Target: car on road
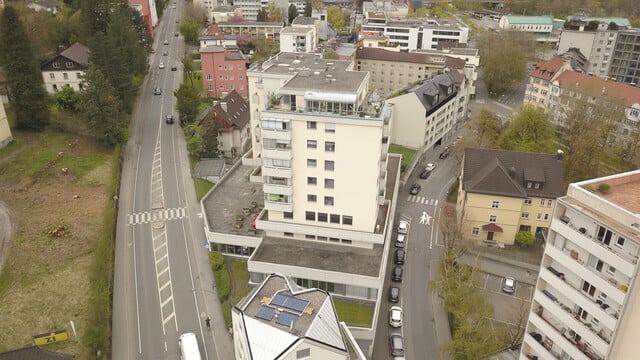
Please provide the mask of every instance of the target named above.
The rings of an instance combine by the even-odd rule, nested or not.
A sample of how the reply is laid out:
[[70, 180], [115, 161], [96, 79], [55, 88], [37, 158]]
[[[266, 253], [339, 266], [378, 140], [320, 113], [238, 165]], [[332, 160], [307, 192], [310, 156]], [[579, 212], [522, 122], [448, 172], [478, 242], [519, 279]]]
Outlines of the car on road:
[[420, 192], [421, 188], [422, 187], [418, 184], [412, 184], [410, 190], [410, 194], [415, 195], [416, 195]]
[[440, 159], [444, 159], [449, 156], [450, 151], [449, 147], [445, 147], [443, 151], [440, 153], [439, 157]]
[[176, 9], [176, 6], [174, 5], [173, 4], [172, 9]]
[[426, 179], [430, 176], [431, 172], [432, 171], [428, 170], [425, 169], [420, 173], [419, 178], [422, 179]]
[[392, 356], [400, 356], [404, 355], [404, 351], [403, 340], [402, 336], [398, 333], [394, 333], [390, 335], [390, 352]]
[[154, 90], [154, 95], [161, 95], [162, 93], [162, 91], [160, 87], [156, 87]]
[[398, 303], [400, 298], [400, 289], [397, 287], [393, 286], [389, 288], [389, 294], [388, 298], [389, 302], [394, 303]]
[[162, 69], [166, 68], [165, 67], [164, 63], [162, 62], [159, 63], [159, 68]]
[[174, 118], [172, 114], [168, 114], [170, 115], [166, 115], [165, 122], [168, 124], [173, 124], [174, 122]]
[[167, 40], [165, 40], [164, 43], [164, 45], [169, 45], [169, 41]]
[[177, 64], [176, 66], [175, 64], [171, 66], [171, 71], [176, 71], [177, 69]]
[[425, 170], [432, 171], [436, 168], [437, 164], [435, 163], [427, 163], [425, 167]]
[[168, 51], [166, 50], [163, 51], [163, 56], [168, 56]]
[[401, 307], [399, 306], [392, 306], [389, 311], [389, 325], [396, 328], [401, 327], [402, 325], [403, 312]]
[[398, 234], [397, 237], [395, 245], [395, 247], [402, 248], [404, 248], [405, 244], [406, 234]]
[[402, 249], [396, 249], [394, 255], [394, 264], [399, 265], [403, 265], [405, 261], [405, 251]]
[[174, 37], [178, 37], [179, 35], [179, 33], [178, 32], [174, 32]]
[[401, 234], [407, 234], [409, 225], [407, 221], [402, 220], [399, 222], [398, 229], [398, 233]]
[[392, 281], [397, 282], [402, 282], [403, 272], [403, 267], [401, 266], [394, 266], [393, 270], [392, 271]]
[[505, 277], [503, 281], [503, 285], [502, 290], [507, 293], [514, 293], [516, 285], [516, 282], [514, 278], [510, 277]]

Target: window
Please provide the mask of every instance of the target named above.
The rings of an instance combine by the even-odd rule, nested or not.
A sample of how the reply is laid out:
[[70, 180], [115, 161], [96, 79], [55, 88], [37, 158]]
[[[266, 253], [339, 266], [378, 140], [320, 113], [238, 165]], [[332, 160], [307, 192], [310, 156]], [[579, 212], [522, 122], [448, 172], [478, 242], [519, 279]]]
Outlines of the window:
[[616, 271], [616, 268], [613, 266], [609, 265], [608, 264], [607, 271], [609, 274], [614, 275]]
[[289, 122], [291, 122], [287, 119], [267, 118], [262, 118], [261, 121], [261, 125], [263, 129], [284, 130], [288, 130], [289, 128]]
[[307, 129], [316, 129], [317, 127], [317, 122], [313, 121], [307, 121]]
[[315, 177], [307, 177], [307, 184], [310, 185], [317, 185], [317, 178]]
[[333, 189], [334, 187], [334, 179], [328, 179], [328, 178], [324, 180], [324, 187], [327, 189]]
[[526, 205], [530, 205], [532, 204], [532, 200], [529, 198], [528, 198], [524, 200], [524, 204]]
[[209, 81], [213, 80], [213, 75], [211, 74], [207, 74], [207, 80]]
[[305, 234], [305, 237], [306, 239], [315, 240], [316, 237], [313, 235]]
[[307, 148], [316, 149], [317, 147], [317, 141], [315, 140], [307, 140]]
[[60, 68], [60, 63], [58, 62], [53, 62], [53, 68]]
[[223, 76], [221, 75], [219, 75], [219, 80], [223, 80]]
[[284, 232], [284, 236], [291, 237], [293, 237], [294, 234], [290, 232]]
[[339, 224], [340, 222], [340, 215], [336, 214], [331, 214], [330, 217], [330, 222], [332, 223]]
[[625, 238], [624, 238], [620, 236], [619, 236], [616, 242], [616, 246], [621, 247], [623, 247], [625, 242]]
[[551, 207], [553, 202], [550, 198], [547, 202], [547, 207]]
[[535, 189], [539, 189], [540, 187], [540, 183], [535, 183], [534, 187]]
[[317, 200], [317, 196], [313, 194], [307, 194], [307, 201], [310, 202], [316, 202]]
[[540, 205], [541, 207], [545, 206], [545, 199], [541, 199], [540, 201]]
[[222, 65], [218, 65], [218, 70], [222, 70]]
[[284, 212], [283, 215], [285, 219], [293, 219], [293, 212]]
[[307, 159], [307, 167], [309, 167], [313, 168], [317, 167], [317, 160], [315, 159]]
[[325, 126], [325, 132], [328, 133], [335, 133], [335, 123], [326, 123]]
[[330, 237], [329, 240], [331, 242], [339, 242], [340, 240], [341, 239], [337, 238]]
[[305, 219], [308, 220], [315, 221], [315, 212], [307, 211], [305, 213]]
[[345, 225], [351, 225], [353, 224], [353, 220], [352, 216], [343, 215], [342, 218], [342, 224]]
[[331, 206], [335, 205], [334, 204], [334, 197], [325, 196], [324, 199], [324, 205]]
[[531, 182], [527, 182], [526, 186], [528, 189], [532, 188], [532, 183]]
[[527, 212], [522, 212], [521, 214], [521, 218], [526, 219], [530, 218], [529, 217], [529, 213]]
[[296, 360], [306, 360], [310, 358], [310, 348], [307, 349], [299, 350], [296, 352]]
[[325, 151], [330, 152], [335, 152], [335, 142], [325, 142]]
[[64, 80], [68, 80], [68, 73], [63, 73], [63, 78]]
[[50, 75], [50, 79], [53, 80], [55, 80], [55, 73], [51, 72], [53, 73], [48, 74]]
[[490, 215], [489, 220], [489, 222], [495, 223], [497, 220], [497, 216], [495, 215]]
[[344, 239], [342, 239], [342, 243], [345, 244], [352, 244], [352, 240]]
[[77, 72], [79, 73], [76, 73], [76, 79], [80, 80], [82, 77], [81, 73]]
[[491, 207], [495, 209], [499, 208], [499, 201], [492, 201], [492, 205]]
[[237, 65], [237, 69], [240, 70], [244, 69], [243, 68], [243, 66], [244, 65], [241, 64]]
[[317, 220], [321, 222], [325, 222], [325, 224], [328, 220], [328, 214], [326, 213], [318, 213], [317, 216]]
[[549, 214], [545, 213], [543, 218], [544, 220], [548, 220], [549, 218]]
[[541, 220], [542, 216], [542, 214], [541, 213], [537, 213], [537, 220]]
[[325, 236], [317, 236], [317, 240], [322, 241], [327, 241], [328, 238]]
[[333, 171], [335, 166], [334, 163], [334, 161], [329, 160], [325, 160], [324, 165], [324, 169], [329, 171]]
[[479, 235], [479, 229], [478, 227], [474, 227], [472, 230], [472, 235]]
[[582, 291], [592, 296], [595, 294], [596, 288], [588, 282], [586, 281], [585, 280], [582, 287]]

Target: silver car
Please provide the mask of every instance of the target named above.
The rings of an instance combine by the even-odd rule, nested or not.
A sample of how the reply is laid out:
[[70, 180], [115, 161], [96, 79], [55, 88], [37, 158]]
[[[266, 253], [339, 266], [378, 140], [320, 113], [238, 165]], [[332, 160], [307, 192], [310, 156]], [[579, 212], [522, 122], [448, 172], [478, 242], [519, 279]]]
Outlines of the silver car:
[[514, 278], [510, 277], [505, 277], [503, 283], [503, 285], [502, 290], [507, 293], [514, 293], [516, 285], [516, 282]]

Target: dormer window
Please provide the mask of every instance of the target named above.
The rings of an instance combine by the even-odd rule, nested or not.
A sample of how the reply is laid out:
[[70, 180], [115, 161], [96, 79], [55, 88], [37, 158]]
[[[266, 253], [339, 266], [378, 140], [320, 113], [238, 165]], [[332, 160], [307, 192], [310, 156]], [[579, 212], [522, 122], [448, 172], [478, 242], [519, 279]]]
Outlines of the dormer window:
[[58, 62], [53, 62], [53, 68], [60, 68], [60, 63]]
[[531, 182], [527, 182], [526, 187], [529, 189], [533, 188], [532, 187], [532, 183]]
[[69, 68], [73, 68], [73, 62], [66, 62], [66, 67]]

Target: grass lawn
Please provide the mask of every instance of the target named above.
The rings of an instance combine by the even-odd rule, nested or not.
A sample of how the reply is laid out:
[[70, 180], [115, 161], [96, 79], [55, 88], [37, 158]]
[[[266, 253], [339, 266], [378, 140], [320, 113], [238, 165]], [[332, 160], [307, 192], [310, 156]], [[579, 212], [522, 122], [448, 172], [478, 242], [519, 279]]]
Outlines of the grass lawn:
[[389, 152], [391, 153], [402, 154], [401, 170], [402, 174], [403, 174], [415, 155], [415, 150], [409, 149], [401, 146], [393, 144], [389, 146]]
[[231, 307], [236, 304], [249, 293], [250, 289], [248, 286], [249, 274], [246, 261], [236, 260], [226, 258], [225, 261], [233, 286], [229, 296], [229, 300], [225, 301], [221, 304], [223, 314], [227, 328], [230, 328], [232, 323], [231, 316]]
[[371, 326], [374, 307], [372, 304], [357, 303], [334, 299], [334, 303], [339, 320], [344, 322], [349, 325], [356, 326]]
[[205, 179], [198, 178], [194, 178], [196, 193], [198, 201], [200, 201], [206, 194], [215, 184]]

